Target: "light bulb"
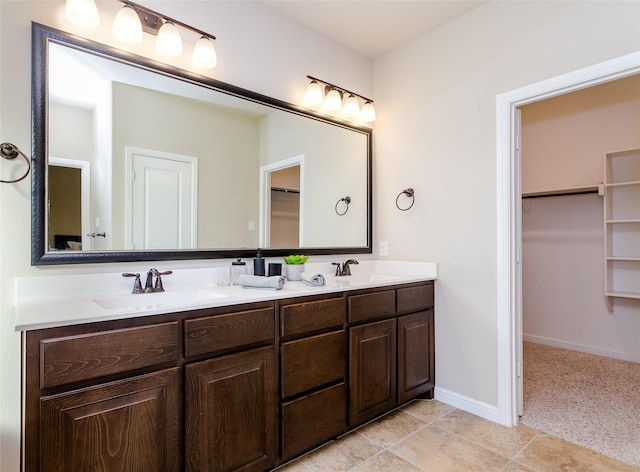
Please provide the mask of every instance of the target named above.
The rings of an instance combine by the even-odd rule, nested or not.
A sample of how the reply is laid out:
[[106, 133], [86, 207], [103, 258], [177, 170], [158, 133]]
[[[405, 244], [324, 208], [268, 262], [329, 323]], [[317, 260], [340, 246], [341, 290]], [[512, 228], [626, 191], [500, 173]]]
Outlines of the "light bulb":
[[217, 57], [213, 42], [210, 38], [203, 36], [197, 41], [193, 51], [192, 62], [198, 67], [209, 69], [213, 69], [217, 64]]
[[332, 88], [327, 95], [324, 104], [325, 109], [328, 111], [337, 111], [341, 109], [342, 101], [341, 93], [336, 89]]
[[72, 23], [85, 28], [97, 28], [99, 25], [99, 15], [97, 7], [94, 0], [67, 0], [65, 10], [65, 15]]
[[112, 31], [117, 38], [125, 42], [134, 44], [141, 43], [143, 39], [142, 25], [138, 14], [132, 6], [125, 5], [117, 14], [114, 20]]
[[368, 101], [363, 105], [360, 114], [360, 121], [365, 122], [372, 122], [376, 120], [376, 114], [375, 109], [372, 102]]
[[180, 35], [175, 25], [170, 22], [165, 22], [158, 32], [156, 43], [156, 48], [158, 52], [165, 55], [174, 57], [182, 54], [182, 43]]
[[315, 106], [320, 105], [323, 101], [324, 95], [321, 87], [317, 81], [313, 80], [308, 86], [305, 93], [304, 100], [304, 104], [308, 106]]
[[343, 115], [346, 117], [353, 117], [357, 116], [360, 112], [360, 108], [359, 103], [356, 97], [351, 93], [345, 101], [343, 108]]

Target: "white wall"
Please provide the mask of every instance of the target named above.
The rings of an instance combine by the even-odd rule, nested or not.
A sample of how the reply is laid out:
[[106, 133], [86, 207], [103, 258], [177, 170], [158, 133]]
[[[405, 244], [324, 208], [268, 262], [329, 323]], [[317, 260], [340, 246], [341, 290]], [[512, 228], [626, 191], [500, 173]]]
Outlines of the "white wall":
[[[214, 78], [292, 103], [301, 103], [307, 83], [306, 74], [312, 74], [371, 97], [373, 86], [371, 62], [257, 2], [226, 2], [178, 1], [164, 2], [147, 0], [139, 2], [193, 26], [215, 34], [219, 65], [210, 73]], [[14, 330], [14, 282], [16, 277], [25, 276], [146, 270], [151, 263], [101, 264], [61, 267], [30, 267], [30, 181], [29, 177], [20, 184], [0, 184], [0, 363], [0, 471], [17, 472], [19, 465], [20, 434], [20, 336]], [[0, 8], [0, 141], [13, 143], [30, 155], [31, 131], [30, 78], [31, 64], [31, 20], [120, 47], [110, 33], [110, 24], [121, 4], [111, 0], [98, 2], [103, 17], [99, 30], [83, 30], [68, 23], [64, 17], [64, 0], [14, 1], [1, 0]], [[211, 265], [211, 261], [171, 261], [154, 265], [173, 269], [196, 266]], [[144, 42], [135, 52], [160, 60], [150, 42]], [[0, 170], [5, 179], [17, 164], [1, 160]], [[189, 69], [188, 58], [177, 64]]]
[[[640, 2], [489, 2], [458, 19], [379, 58], [375, 63], [375, 95], [378, 118], [376, 122], [375, 206], [376, 210], [374, 241], [388, 240], [390, 259], [438, 260], [439, 272], [436, 287], [436, 356], [437, 392], [441, 395], [452, 395], [475, 408], [476, 412], [490, 416], [498, 403], [496, 236], [496, 95], [640, 49]], [[408, 186], [416, 190], [416, 204], [409, 212], [400, 212], [395, 207], [396, 194]]]

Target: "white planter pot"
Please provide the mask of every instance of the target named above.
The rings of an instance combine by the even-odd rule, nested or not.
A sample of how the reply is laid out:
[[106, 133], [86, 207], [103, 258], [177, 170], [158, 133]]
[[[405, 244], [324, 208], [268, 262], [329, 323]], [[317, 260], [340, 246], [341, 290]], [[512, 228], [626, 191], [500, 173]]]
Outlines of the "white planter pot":
[[302, 280], [301, 277], [302, 272], [306, 269], [304, 264], [296, 264], [298, 265], [290, 264], [285, 264], [285, 273], [287, 280], [292, 281], [298, 281]]

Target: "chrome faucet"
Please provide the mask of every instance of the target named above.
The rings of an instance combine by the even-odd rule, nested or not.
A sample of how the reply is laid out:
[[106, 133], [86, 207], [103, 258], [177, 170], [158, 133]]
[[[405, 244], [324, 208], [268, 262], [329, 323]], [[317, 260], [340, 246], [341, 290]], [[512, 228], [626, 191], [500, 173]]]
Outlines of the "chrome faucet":
[[360, 263], [357, 260], [353, 259], [349, 259], [342, 264], [338, 263], [332, 263], [332, 265], [336, 265], [336, 271], [335, 276], [350, 276], [351, 274], [350, 267], [351, 263], [356, 265]]
[[[127, 277], [135, 277], [132, 293], [136, 294], [140, 293], [163, 292], [164, 290], [161, 276], [172, 274], [172, 271], [167, 271], [161, 272], [154, 268], [150, 268], [147, 274], [145, 285], [144, 289], [141, 283], [140, 274], [138, 273], [123, 273], [122, 276]], [[155, 276], [155, 285], [153, 280]]]

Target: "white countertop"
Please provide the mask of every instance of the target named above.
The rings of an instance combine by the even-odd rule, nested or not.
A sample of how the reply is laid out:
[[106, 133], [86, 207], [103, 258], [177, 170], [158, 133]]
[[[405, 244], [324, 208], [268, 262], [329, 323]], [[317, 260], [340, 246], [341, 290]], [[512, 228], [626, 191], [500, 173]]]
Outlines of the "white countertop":
[[[313, 287], [301, 282], [287, 281], [282, 290], [271, 290], [244, 288], [239, 286], [218, 287], [215, 282], [216, 269], [228, 266], [177, 270], [163, 278], [165, 293], [132, 294], [133, 278], [123, 278], [120, 272], [99, 274], [20, 278], [16, 278], [16, 309], [15, 328], [20, 331], [152, 315], [165, 313], [280, 299], [430, 280], [437, 279], [437, 263], [393, 261], [376, 261], [370, 260], [351, 267], [352, 276], [336, 277], [332, 275], [335, 268], [328, 263], [307, 263], [305, 271], [325, 275], [326, 286]], [[147, 268], [141, 274], [143, 285]], [[159, 270], [171, 269], [164, 264]]]

